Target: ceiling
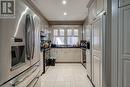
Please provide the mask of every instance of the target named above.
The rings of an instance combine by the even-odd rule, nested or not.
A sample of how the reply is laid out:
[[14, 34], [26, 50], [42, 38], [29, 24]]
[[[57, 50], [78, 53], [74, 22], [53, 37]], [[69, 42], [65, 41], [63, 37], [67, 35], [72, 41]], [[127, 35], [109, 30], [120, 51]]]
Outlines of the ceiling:
[[[62, 2], [64, 0], [32, 0], [33, 4], [37, 7], [48, 21], [83, 21], [86, 17], [88, 13], [87, 5], [89, 1], [90, 0], [66, 0], [67, 2], [67, 4], [63, 5]], [[68, 15], [64, 15], [64, 12], [68, 13], [66, 14]]]

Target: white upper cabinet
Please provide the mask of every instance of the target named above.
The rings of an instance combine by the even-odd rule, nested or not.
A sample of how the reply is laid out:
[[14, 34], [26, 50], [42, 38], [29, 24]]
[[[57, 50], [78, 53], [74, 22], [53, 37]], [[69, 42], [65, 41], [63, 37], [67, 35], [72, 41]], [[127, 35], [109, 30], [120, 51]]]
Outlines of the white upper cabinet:
[[92, 2], [94, 3], [90, 6], [89, 11], [89, 19], [88, 17], [89, 23], [93, 22], [93, 21], [96, 17], [96, 2]]
[[94, 65], [93, 74], [93, 78], [94, 76], [93, 80], [95, 87], [102, 87], [101, 84], [102, 78], [101, 80], [102, 76], [101, 78], [102, 72], [101, 62], [100, 58], [99, 58], [95, 56], [93, 56]]
[[91, 25], [88, 25], [86, 29], [86, 40], [89, 41], [91, 40]]
[[119, 0], [119, 4], [120, 8], [122, 6], [130, 5], [130, 0]]
[[97, 15], [101, 13], [104, 9], [104, 0], [97, 0], [96, 3], [96, 13]]
[[102, 41], [102, 21], [103, 20], [99, 19], [93, 24], [93, 48], [94, 50], [101, 51]]
[[92, 4], [90, 5], [89, 10], [89, 14], [88, 19], [91, 24], [96, 18], [97, 18], [100, 13], [106, 10], [107, 4], [107, 0], [94, 0]]
[[120, 22], [119, 26], [120, 30], [120, 40], [122, 44], [121, 47], [122, 45], [122, 50], [123, 52], [122, 53], [126, 55], [130, 54], [130, 44], [129, 46], [130, 42], [130, 37], [129, 39], [130, 35], [130, 6], [126, 6], [128, 7], [121, 8], [120, 12], [120, 16], [119, 19], [120, 17]]

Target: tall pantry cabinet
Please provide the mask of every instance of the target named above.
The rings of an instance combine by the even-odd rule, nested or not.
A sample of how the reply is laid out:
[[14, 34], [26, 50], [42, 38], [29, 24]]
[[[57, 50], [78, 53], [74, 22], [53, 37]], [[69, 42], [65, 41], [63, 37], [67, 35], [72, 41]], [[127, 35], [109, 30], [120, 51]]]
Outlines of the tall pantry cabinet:
[[[106, 5], [107, 0], [90, 0], [90, 1], [87, 7], [89, 8], [89, 14], [87, 20], [88, 18], [87, 22], [88, 21], [85, 25], [84, 23], [85, 26], [90, 26], [91, 24], [91, 28], [88, 28], [93, 32], [91, 33], [90, 33], [92, 37], [91, 38], [91, 42], [92, 40], [91, 45], [92, 45], [91, 48], [90, 53], [85, 53], [87, 54], [87, 58], [85, 59], [89, 59], [92, 61], [87, 62], [87, 70], [89, 73], [89, 77], [92, 82], [93, 83], [95, 87], [102, 87], [102, 82], [103, 78], [102, 80], [103, 76], [102, 78], [103, 68], [102, 69], [103, 64], [102, 61], [104, 61], [103, 54], [103, 50], [102, 52], [103, 46], [103, 36], [102, 31], [104, 30], [105, 22]], [[91, 74], [90, 71], [90, 69], [91, 70]], [[86, 30], [88, 29], [87, 27]], [[91, 65], [91, 69], [90, 68]], [[89, 57], [91, 58], [88, 58]]]
[[121, 87], [130, 87], [130, 74], [129, 76], [130, 72], [130, 0], [119, 0], [119, 22], [118, 26], [119, 30], [118, 34], [119, 38], [118, 37], [119, 41], [118, 43], [119, 43], [118, 49], [119, 47], [118, 52], [118, 71], [119, 69], [118, 74], [118, 86]]
[[100, 18], [95, 21], [94, 22], [92, 25], [93, 25], [92, 34], [92, 61], [93, 59], [92, 64], [93, 68], [92, 66], [93, 69], [92, 70], [92, 77], [93, 79], [92, 80], [96, 87], [103, 87], [101, 86], [102, 80], [102, 18]]

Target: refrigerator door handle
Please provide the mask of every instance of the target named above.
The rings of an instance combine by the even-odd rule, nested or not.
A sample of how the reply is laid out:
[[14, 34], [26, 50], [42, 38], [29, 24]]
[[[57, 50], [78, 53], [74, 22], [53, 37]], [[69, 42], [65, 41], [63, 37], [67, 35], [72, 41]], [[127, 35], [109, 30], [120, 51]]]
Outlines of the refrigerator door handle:
[[26, 44], [26, 51], [27, 59], [30, 60], [31, 59], [30, 46], [30, 36], [31, 26], [31, 22], [30, 15], [26, 15], [26, 21], [25, 32], [26, 36], [25, 34]]
[[[35, 31], [34, 20], [32, 21], [33, 25], [32, 23], [33, 29], [33, 56], [34, 56], [35, 43]], [[33, 57], [31, 58], [33, 59]]]
[[34, 54], [35, 42], [35, 29], [33, 17], [31, 17], [31, 42], [32, 40], [31, 47], [31, 59], [33, 59]]

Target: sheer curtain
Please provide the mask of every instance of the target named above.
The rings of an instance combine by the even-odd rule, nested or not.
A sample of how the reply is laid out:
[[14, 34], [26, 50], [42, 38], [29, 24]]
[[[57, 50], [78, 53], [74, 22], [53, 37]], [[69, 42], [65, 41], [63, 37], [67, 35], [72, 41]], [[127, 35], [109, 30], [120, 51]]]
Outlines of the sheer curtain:
[[51, 28], [51, 35], [53, 44], [60, 45], [78, 45], [81, 39], [82, 25], [52, 25]]

